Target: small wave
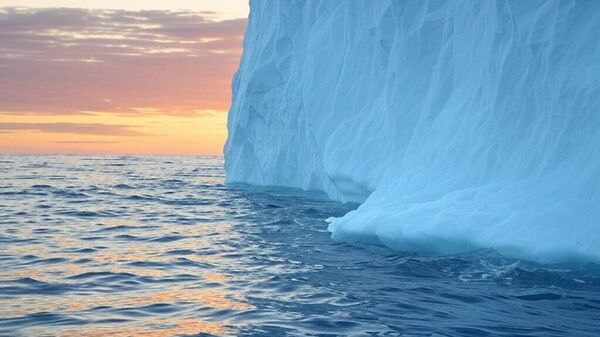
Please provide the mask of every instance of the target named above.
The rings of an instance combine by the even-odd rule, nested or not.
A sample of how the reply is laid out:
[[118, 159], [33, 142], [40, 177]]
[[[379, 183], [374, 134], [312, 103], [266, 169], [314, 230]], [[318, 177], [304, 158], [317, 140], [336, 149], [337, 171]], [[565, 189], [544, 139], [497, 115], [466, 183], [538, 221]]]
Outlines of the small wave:
[[87, 194], [79, 192], [72, 191], [67, 189], [59, 189], [59, 190], [52, 191], [54, 195], [59, 197], [74, 198], [80, 199], [85, 198], [91, 197]]
[[177, 179], [170, 179], [166, 180], [161, 181], [166, 184], [185, 184], [185, 182], [181, 180]]
[[98, 249], [92, 248], [76, 248], [78, 249], [70, 250], [68, 251], [71, 253], [80, 254], [84, 254], [93, 253], [98, 251]]
[[174, 250], [170, 250], [165, 252], [165, 254], [170, 255], [191, 255], [196, 253], [196, 251], [188, 249], [176, 249]]
[[33, 260], [23, 265], [43, 264], [46, 265], [52, 264], [56, 264], [63, 263], [68, 261], [68, 259], [55, 257], [56, 258], [50, 258]]
[[183, 239], [184, 237], [180, 235], [165, 235], [167, 236], [163, 236], [149, 240], [151, 242], [163, 242], [161, 243], [172, 242], [177, 241]]
[[32, 192], [25, 190], [21, 190], [23, 191], [6, 191], [0, 192], [0, 195], [9, 196], [20, 196], [24, 195], [39, 196], [45, 196], [49, 195], [48, 193], [38, 192]]
[[[3, 328], [8, 330], [9, 333], [3, 336], [11, 336], [10, 332], [17, 328], [24, 328], [43, 324], [44, 325], [53, 325], [60, 326], [79, 325], [89, 323], [90, 321], [81, 319], [74, 316], [60, 313], [40, 312], [37, 312], [10, 320], [9, 324], [5, 323], [0, 326], [0, 334]], [[45, 333], [44, 336], [48, 336]]]
[[138, 201], [155, 201], [158, 199], [156, 198], [151, 196], [139, 195], [129, 195], [131, 196], [127, 196], [125, 199], [129, 200]]
[[135, 226], [122, 225], [118, 225], [116, 226], [112, 226], [103, 228], [96, 231], [97, 232], [103, 232], [122, 231], [126, 231], [128, 230], [138, 228]]
[[121, 183], [119, 184], [114, 185], [111, 187], [118, 189], [135, 189], [135, 188], [131, 186], [126, 184]]
[[134, 236], [136, 235], [126, 234], [121, 234], [123, 235], [119, 235], [115, 236], [116, 239], [128, 241], [146, 241], [147, 239], [142, 237]]
[[170, 303], [155, 303], [157, 304], [153, 304], [137, 308], [136, 309], [137, 311], [150, 314], [156, 315], [160, 315], [169, 314], [180, 311], [181, 309], [177, 306]]
[[114, 217], [117, 215], [113, 213], [108, 211], [60, 211], [56, 213], [58, 214], [68, 216], [79, 217], [83, 218], [104, 217]]
[[107, 281], [124, 280], [129, 279], [136, 278], [136, 275], [132, 273], [124, 273], [102, 272], [87, 272], [68, 277], [68, 279], [74, 280], [89, 279], [93, 279]]
[[214, 201], [209, 199], [191, 198], [186, 198], [182, 199], [159, 199], [159, 202], [166, 205], [183, 206], [198, 206], [209, 205], [213, 203], [214, 203]]
[[36, 189], [51, 189], [52, 187], [53, 186], [42, 184], [34, 184], [36, 185], [32, 185], [31, 188]]
[[214, 267], [214, 265], [209, 263], [196, 261], [191, 260], [180, 256], [174, 264], [178, 266], [194, 267], [198, 268], [207, 269]]
[[40, 234], [55, 233], [59, 233], [60, 231], [59, 229], [45, 228], [35, 228], [32, 232], [36, 234]]
[[58, 295], [63, 294], [69, 291], [69, 287], [63, 284], [56, 284], [35, 280], [35, 279], [26, 277], [10, 281], [11, 285], [5, 286], [0, 286], [0, 294], [11, 295], [15, 296], [18, 295]]
[[21, 180], [31, 180], [43, 178], [41, 176], [37, 175], [18, 175], [14, 177], [14, 179]]

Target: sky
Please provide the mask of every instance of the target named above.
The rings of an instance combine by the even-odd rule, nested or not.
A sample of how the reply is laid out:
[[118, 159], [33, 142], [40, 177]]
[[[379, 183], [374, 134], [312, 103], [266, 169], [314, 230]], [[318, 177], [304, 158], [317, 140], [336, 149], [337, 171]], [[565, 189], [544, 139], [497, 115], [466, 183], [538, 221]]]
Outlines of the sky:
[[36, 0], [10, 1], [0, 0], [0, 153], [149, 154], [221, 154], [226, 135], [226, 117], [230, 99], [230, 81], [239, 61], [248, 8], [247, 0], [144, 0], [130, 1]]

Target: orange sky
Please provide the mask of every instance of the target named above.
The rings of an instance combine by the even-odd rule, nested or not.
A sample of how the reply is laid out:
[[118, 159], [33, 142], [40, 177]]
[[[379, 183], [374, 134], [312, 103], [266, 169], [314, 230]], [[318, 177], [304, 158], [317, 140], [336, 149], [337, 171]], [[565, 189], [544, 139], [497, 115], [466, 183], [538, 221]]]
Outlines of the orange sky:
[[[88, 153], [117, 154], [221, 154], [226, 135], [226, 112], [230, 99], [230, 82], [241, 54], [241, 39], [247, 20], [238, 17], [247, 9], [246, 1], [239, 1], [236, 8], [226, 8], [211, 0], [205, 0], [206, 9], [201, 7], [202, 1], [197, 1], [188, 9], [149, 8], [141, 11], [137, 8], [63, 8], [58, 0], [55, 7], [13, 7], [29, 4], [18, 1], [0, 1], [0, 153]], [[185, 0], [172, 2], [183, 8]], [[51, 5], [53, 1], [49, 0], [43, 5]]]

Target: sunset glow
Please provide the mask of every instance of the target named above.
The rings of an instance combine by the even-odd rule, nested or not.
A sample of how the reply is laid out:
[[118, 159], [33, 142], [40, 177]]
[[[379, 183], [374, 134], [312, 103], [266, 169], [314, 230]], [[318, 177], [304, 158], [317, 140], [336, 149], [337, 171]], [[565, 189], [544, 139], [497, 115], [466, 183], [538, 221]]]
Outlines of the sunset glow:
[[0, 1], [0, 152], [19, 153], [172, 154], [221, 154], [226, 135], [226, 113], [230, 99], [230, 83], [241, 54], [241, 39], [247, 19], [239, 17], [248, 9], [245, 1], [232, 1], [226, 6], [216, 1], [173, 1], [170, 8], [153, 6], [149, 1], [146, 7], [140, 8], [144, 1], [137, 2], [133, 5], [116, 5], [110, 10], [111, 1], [103, 2], [103, 6], [89, 7], [85, 1], [37, 1], [38, 6], [26, 1]]

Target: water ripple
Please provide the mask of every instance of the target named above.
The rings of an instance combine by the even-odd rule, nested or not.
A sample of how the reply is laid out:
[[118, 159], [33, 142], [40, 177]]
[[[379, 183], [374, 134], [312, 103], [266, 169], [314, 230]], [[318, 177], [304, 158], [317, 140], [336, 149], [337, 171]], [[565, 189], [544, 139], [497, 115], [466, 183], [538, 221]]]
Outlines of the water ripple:
[[357, 206], [328, 202], [322, 195], [305, 192], [224, 184], [221, 157], [56, 156], [3, 156], [0, 186], [0, 336], [335, 336], [600, 336], [600, 266], [591, 264], [547, 265], [508, 259], [490, 250], [440, 257], [392, 252], [379, 246], [331, 242], [324, 218], [340, 216]]

